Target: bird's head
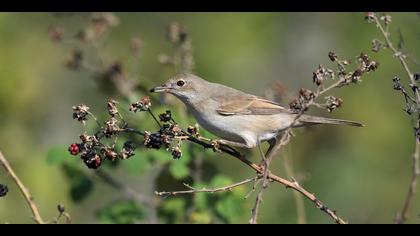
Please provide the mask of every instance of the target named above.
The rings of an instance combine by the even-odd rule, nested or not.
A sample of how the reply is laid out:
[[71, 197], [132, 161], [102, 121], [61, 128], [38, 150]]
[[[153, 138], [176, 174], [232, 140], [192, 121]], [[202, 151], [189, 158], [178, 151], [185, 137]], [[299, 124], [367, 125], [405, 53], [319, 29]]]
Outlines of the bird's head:
[[157, 86], [150, 90], [150, 92], [161, 93], [166, 92], [174, 95], [180, 99], [185, 102], [188, 101], [192, 102], [198, 100], [205, 99], [205, 95], [208, 90], [208, 82], [192, 74], [181, 73], [172, 77], [165, 83], [159, 86]]

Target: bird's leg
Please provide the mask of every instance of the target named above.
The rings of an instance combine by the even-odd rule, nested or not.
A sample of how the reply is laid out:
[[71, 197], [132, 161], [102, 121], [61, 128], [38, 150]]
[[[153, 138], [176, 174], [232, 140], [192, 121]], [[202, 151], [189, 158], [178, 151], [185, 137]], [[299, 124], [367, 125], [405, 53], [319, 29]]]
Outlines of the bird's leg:
[[[269, 143], [269, 147], [265, 154], [265, 156], [262, 152], [260, 147], [261, 156], [262, 154], [261, 162], [259, 164], [260, 167], [263, 168], [264, 168], [265, 157], [269, 156], [273, 149], [277, 144], [278, 142], [277, 137], [272, 138], [267, 141]], [[260, 142], [259, 143], [260, 145]]]
[[212, 140], [211, 142], [215, 149], [218, 150], [220, 144], [221, 144], [235, 152], [238, 153], [235, 149], [231, 148], [229, 145], [242, 148], [249, 148], [249, 145], [243, 143], [231, 141], [226, 140], [222, 139], [215, 139], [217, 140]]

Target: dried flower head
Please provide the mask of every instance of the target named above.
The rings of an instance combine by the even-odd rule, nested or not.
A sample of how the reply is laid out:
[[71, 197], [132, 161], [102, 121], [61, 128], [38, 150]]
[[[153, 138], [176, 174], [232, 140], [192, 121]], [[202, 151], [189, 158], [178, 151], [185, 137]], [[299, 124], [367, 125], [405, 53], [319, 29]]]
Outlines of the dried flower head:
[[73, 119], [76, 119], [83, 124], [87, 121], [87, 117], [89, 114], [88, 110], [90, 109], [90, 108], [83, 104], [80, 105], [72, 107], [73, 111]]
[[401, 79], [398, 77], [394, 77], [393, 82], [393, 89], [398, 91], [403, 89], [403, 87], [401, 83]]
[[130, 157], [135, 155], [134, 150], [135, 152], [136, 147], [134, 143], [130, 141], [126, 141], [123, 146], [122, 150], [121, 151], [118, 155], [121, 159], [126, 159], [130, 158]]
[[187, 33], [182, 25], [177, 22], [171, 22], [168, 26], [167, 31], [167, 35], [169, 40], [173, 43], [184, 43], [187, 37]]
[[131, 104], [131, 107], [130, 105], [129, 110], [133, 112], [142, 111], [146, 111], [150, 108], [151, 104], [151, 100], [149, 96], [145, 96], [139, 101], [135, 103]]
[[364, 17], [365, 21], [366, 19], [368, 23], [371, 23], [375, 21], [376, 15], [374, 12], [366, 12]]
[[343, 103], [343, 100], [340, 98], [339, 98], [332, 96], [328, 96], [324, 99], [326, 99], [326, 107], [329, 113], [330, 112], [331, 112], [337, 108], [341, 107]]
[[309, 101], [315, 98], [315, 94], [311, 90], [303, 88], [301, 88], [299, 92], [300, 97], [304, 100], [307, 101]]
[[110, 137], [115, 134], [120, 130], [120, 128], [118, 124], [118, 120], [113, 117], [112, 117], [107, 121], [105, 123], [105, 128], [104, 132], [105, 136], [109, 138]]
[[384, 46], [379, 40], [375, 39], [373, 40], [372, 41], [372, 51], [375, 52], [379, 52]]
[[118, 102], [110, 98], [108, 101], [107, 106], [108, 111], [109, 115], [113, 117], [118, 114], [118, 111], [117, 106]]
[[337, 61], [338, 57], [336, 53], [333, 51], [329, 52], [328, 55], [329, 59], [333, 62]]
[[420, 72], [415, 73], [413, 74], [413, 78], [415, 81], [419, 81], [420, 79]]
[[386, 26], [390, 24], [392, 19], [392, 18], [391, 16], [387, 14], [383, 14], [380, 18], [381, 21], [384, 21], [384, 23]]

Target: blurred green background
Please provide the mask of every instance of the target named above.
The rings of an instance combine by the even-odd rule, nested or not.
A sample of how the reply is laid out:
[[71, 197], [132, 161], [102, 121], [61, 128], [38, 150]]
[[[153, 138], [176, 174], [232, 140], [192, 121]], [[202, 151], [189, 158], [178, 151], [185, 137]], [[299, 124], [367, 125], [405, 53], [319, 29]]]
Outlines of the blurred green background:
[[[411, 175], [411, 157], [414, 147], [414, 139], [410, 119], [403, 111], [404, 99], [392, 89], [392, 78], [397, 75], [406, 79], [401, 66], [389, 51], [371, 52], [371, 39], [381, 38], [375, 26], [366, 22], [363, 13], [116, 13], [120, 21], [107, 38], [104, 53], [122, 62], [139, 83], [147, 87], [162, 83], [174, 72], [158, 63], [158, 54], [171, 52], [171, 45], [164, 35], [169, 22], [176, 21], [183, 24], [191, 37], [195, 62], [195, 73], [208, 80], [225, 84], [264, 97], [273, 82], [280, 81], [287, 86], [292, 96], [302, 87], [313, 89], [312, 74], [319, 64], [332, 67], [326, 54], [333, 49], [340, 57], [354, 60], [363, 50], [380, 63], [379, 71], [366, 75], [361, 84], [331, 91], [335, 95], [344, 99], [344, 107], [330, 114], [314, 109], [309, 113], [360, 121], [366, 124], [365, 128], [319, 126], [311, 129], [295, 131], [296, 136], [281, 156], [274, 161], [271, 170], [281, 176], [286, 176], [283, 159], [285, 155], [293, 165], [295, 177], [329, 207], [351, 223], [392, 223], [398, 211], [402, 208]], [[71, 105], [85, 103], [97, 114], [105, 114], [108, 95], [100, 91], [89, 71], [72, 71], [65, 68], [64, 63], [78, 43], [53, 43], [48, 35], [48, 27], [59, 26], [66, 29], [65, 35], [73, 34], [86, 23], [86, 14], [14, 13], [0, 13], [0, 149], [34, 196], [45, 219], [57, 216], [56, 204], [63, 203], [75, 223], [107, 222], [98, 217], [98, 211], [121, 197], [120, 192], [95, 179], [93, 193], [78, 202], [73, 201], [69, 193], [70, 184], [61, 167], [47, 163], [47, 156], [52, 147], [63, 147], [64, 151], [83, 131], [83, 127], [71, 118]], [[292, 191], [273, 183], [266, 192], [259, 219], [260, 223], [297, 223], [297, 215]], [[0, 169], [0, 182], [9, 186], [9, 194], [0, 200], [0, 223], [32, 223], [30, 212], [18, 190]], [[392, 39], [398, 42], [398, 30], [403, 34], [405, 48], [414, 56], [420, 56], [420, 17], [414, 13], [393, 13], [391, 27]], [[238, 181], [253, 176], [254, 172], [233, 158], [219, 156], [209, 150], [200, 155], [216, 169], [208, 170]], [[126, 173], [128, 164], [108, 170], [114, 178], [147, 195], [153, 196], [154, 186], [148, 180], [153, 174], [153, 168]], [[331, 223], [330, 219], [305, 198], [306, 223]], [[233, 198], [242, 204], [240, 215], [231, 222], [247, 223], [255, 198], [253, 194], [249, 199]], [[140, 58], [130, 56], [130, 38], [140, 36], [144, 43]], [[420, 223], [420, 195], [416, 195], [409, 223]], [[142, 165], [143, 161], [135, 161], [154, 152], [138, 149], [130, 165]], [[162, 190], [183, 190], [182, 179], [176, 186], [172, 180]], [[146, 121], [138, 126], [146, 130], [155, 129], [152, 122]], [[78, 159], [67, 159], [89, 172]], [[175, 163], [169, 153], [164, 153], [169, 165]], [[173, 107], [153, 105], [158, 112]], [[420, 70], [418, 65], [409, 63], [413, 71]], [[175, 202], [183, 196], [162, 200]], [[159, 222], [171, 222], [162, 215]], [[241, 190], [245, 195], [250, 190], [248, 186]], [[258, 161], [257, 151], [251, 159]], [[289, 99], [280, 102], [287, 106]]]

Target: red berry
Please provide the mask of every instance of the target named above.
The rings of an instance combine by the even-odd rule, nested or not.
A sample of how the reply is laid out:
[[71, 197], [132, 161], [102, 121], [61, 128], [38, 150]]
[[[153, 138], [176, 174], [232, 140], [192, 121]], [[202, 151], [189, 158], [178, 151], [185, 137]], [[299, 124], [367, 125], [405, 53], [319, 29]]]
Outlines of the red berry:
[[71, 155], [76, 155], [78, 154], [80, 150], [78, 145], [74, 143], [70, 145], [69, 149], [68, 149]]

